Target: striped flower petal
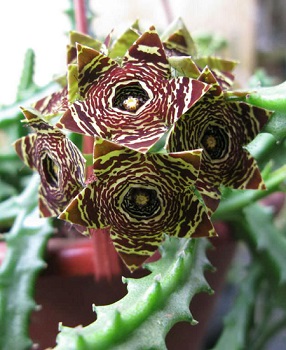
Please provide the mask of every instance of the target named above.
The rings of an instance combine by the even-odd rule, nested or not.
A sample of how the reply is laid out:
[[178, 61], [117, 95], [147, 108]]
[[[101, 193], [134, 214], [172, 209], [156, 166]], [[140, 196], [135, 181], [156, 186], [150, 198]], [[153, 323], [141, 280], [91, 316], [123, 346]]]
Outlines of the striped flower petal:
[[149, 31], [145, 32], [131, 47], [124, 57], [121, 66], [114, 60], [97, 51], [82, 45], [78, 45], [78, 88], [82, 99], [73, 103], [57, 125], [60, 128], [65, 128], [75, 132], [105, 138], [122, 144], [131, 148], [145, 152], [168, 130], [170, 126], [198, 100], [210, 88], [207, 84], [187, 77], [171, 78], [171, 71], [160, 38], [152, 26]]
[[192, 38], [190, 33], [180, 17], [173, 22], [162, 36], [161, 38], [164, 46], [165, 51], [171, 65], [178, 73], [188, 77], [197, 79], [205, 66], [208, 66], [212, 71], [221, 87], [224, 89], [228, 89], [233, 84], [234, 78], [232, 72], [238, 63], [237, 61], [225, 59], [217, 56], [199, 56], [197, 52], [196, 46]]
[[74, 96], [77, 95], [77, 88], [78, 90], [77, 82], [74, 78], [75, 72], [74, 70], [71, 71], [72, 65], [76, 62], [77, 54], [76, 44], [78, 43], [89, 46], [91, 48], [99, 50], [101, 49], [102, 43], [99, 41], [89, 36], [72, 30], [69, 34], [70, 43], [67, 46], [67, 58], [66, 58], [68, 67], [67, 82], [65, 76], [64, 79], [63, 88], [35, 102], [32, 107], [42, 114], [46, 116], [52, 117], [65, 112], [68, 108], [69, 103], [74, 102]]
[[162, 35], [161, 39], [163, 43], [166, 54], [168, 57], [173, 56], [196, 56], [197, 52], [196, 46], [187, 28], [181, 18], [178, 18], [172, 23], [170, 25]]
[[95, 143], [94, 154], [94, 173], [96, 177], [96, 181], [88, 185], [70, 204], [60, 216], [60, 218], [75, 224], [91, 228], [100, 228], [109, 227], [112, 240], [116, 249], [129, 269], [133, 270], [142, 264], [158, 247], [162, 242], [164, 233], [180, 237], [214, 236], [215, 232], [204, 207], [194, 194], [193, 188], [199, 174], [201, 150], [167, 154], [141, 153], [126, 147], [98, 138]]
[[53, 93], [39, 100], [33, 104], [33, 108], [35, 109], [43, 115], [48, 116], [55, 116], [61, 113], [64, 113], [68, 108], [68, 91], [66, 86], [59, 91]]
[[73, 197], [75, 197], [84, 186], [84, 175], [85, 161], [78, 149], [64, 134], [41, 119], [40, 115], [35, 111], [24, 109], [23, 111], [28, 123], [36, 132], [18, 140], [14, 144], [16, 152], [26, 165], [39, 172], [41, 178], [41, 182], [39, 190], [39, 207], [41, 216], [46, 217], [59, 215], [68, 204]]
[[178, 120], [170, 134], [167, 147], [170, 152], [178, 152], [198, 148], [203, 148], [202, 160], [200, 176], [196, 184], [211, 212], [215, 210], [218, 205], [220, 199], [219, 184], [238, 189], [264, 189], [265, 187], [257, 165], [253, 158], [243, 147], [251, 141], [259, 132], [268, 120], [271, 114], [271, 112], [264, 109], [252, 106], [243, 102], [231, 101], [225, 100], [222, 89], [209, 69], [205, 68], [200, 77], [201, 80], [213, 84], [212, 88], [203, 97], [190, 111]]
[[135, 41], [139, 38], [140, 34], [139, 22], [137, 19], [126, 31], [113, 42], [108, 52], [108, 56], [117, 60], [123, 57], [128, 49], [132, 46]]

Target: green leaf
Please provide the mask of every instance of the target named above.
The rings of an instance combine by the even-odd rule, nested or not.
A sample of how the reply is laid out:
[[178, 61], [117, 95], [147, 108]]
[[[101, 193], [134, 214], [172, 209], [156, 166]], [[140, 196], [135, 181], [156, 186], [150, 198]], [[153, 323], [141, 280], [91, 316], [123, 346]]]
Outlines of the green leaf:
[[16, 101], [20, 101], [21, 100], [27, 96], [30, 96], [36, 92], [40, 88], [35, 84], [34, 79], [34, 72], [35, 58], [35, 54], [33, 50], [32, 49], [28, 49], [25, 55], [24, 66], [21, 77], [17, 92]]
[[20, 106], [30, 106], [38, 100], [49, 95], [54, 92], [58, 90], [58, 83], [52, 82], [40, 88], [36, 93], [32, 93], [24, 97], [20, 100], [8, 106], [5, 106], [0, 109], [0, 128], [7, 126], [14, 122], [18, 122], [23, 119], [23, 115], [20, 110]]
[[[11, 185], [4, 180], [3, 181], [0, 177], [0, 204], [2, 200], [8, 198], [8, 197], [11, 198], [12, 196], [17, 194], [16, 189]], [[1, 212], [0, 215], [1, 217]], [[1, 222], [1, 218], [0, 220]]]
[[0, 344], [0, 349], [7, 350], [13, 349], [22, 350], [31, 348], [32, 343], [28, 336], [29, 320], [31, 312], [37, 307], [33, 299], [35, 280], [40, 270], [44, 268], [45, 264], [42, 257], [44, 252], [47, 241], [52, 232], [52, 228], [47, 219], [40, 219], [38, 210], [35, 210], [34, 203], [29, 202], [34, 191], [36, 180], [33, 176], [30, 184], [20, 198], [18, 198], [20, 209], [17, 214], [17, 217], [9, 233], [5, 234], [5, 238], [7, 243], [7, 251], [3, 262], [0, 268], [0, 319], [1, 323]]
[[106, 350], [110, 349], [115, 350], [124, 349], [128, 350], [151, 349], [166, 349], [165, 336], [174, 324], [181, 321], [195, 322], [189, 310], [190, 301], [194, 295], [203, 291], [212, 292], [203, 275], [205, 267], [210, 267], [205, 255], [205, 251], [208, 245], [208, 241], [203, 239], [180, 239], [167, 237], [162, 249], [162, 258], [158, 261], [147, 266], [151, 274], [140, 279], [131, 279], [125, 280], [128, 288], [128, 294], [122, 299], [111, 305], [96, 307], [97, 320], [88, 326], [74, 329], [66, 327], [61, 327], [61, 332], [57, 338], [58, 344], [55, 349], [60, 350], [102, 349]]
[[261, 257], [261, 263], [264, 263], [265, 273], [271, 276], [276, 276], [281, 284], [286, 282], [286, 271], [285, 267], [286, 247], [286, 239], [282, 234], [275, 226], [273, 220], [273, 216], [269, 208], [259, 205], [255, 203], [244, 209], [244, 216], [246, 221], [245, 226], [245, 237], [257, 251]]
[[228, 349], [235, 350], [241, 350], [246, 349], [246, 345], [249, 327], [252, 319], [254, 307], [259, 287], [260, 269], [258, 265], [252, 265], [246, 277], [240, 285], [240, 291], [229, 313], [225, 319], [223, 332], [214, 348], [211, 350], [224, 350]]
[[243, 190], [245, 191], [237, 190], [225, 189], [223, 192], [223, 199], [220, 204], [217, 210], [212, 217], [215, 220], [233, 221], [236, 222], [238, 215], [242, 209], [246, 208], [250, 204], [255, 202], [265, 197], [274, 192], [281, 190], [282, 186], [285, 182], [286, 178], [286, 165], [285, 165], [272, 172], [266, 168], [267, 176], [263, 176], [267, 190]]
[[248, 94], [246, 101], [251, 104], [264, 108], [278, 112], [286, 113], [286, 82], [275, 86], [269, 87], [264, 87], [259, 89], [254, 93]]
[[198, 52], [197, 56], [207, 56], [216, 54], [228, 46], [228, 43], [225, 37], [221, 36], [220, 34], [216, 34], [207, 32], [198, 32], [193, 34], [193, 36]]
[[11, 226], [16, 217], [22, 212], [23, 208], [23, 203], [28, 207], [32, 208], [36, 208], [38, 204], [38, 189], [39, 183], [35, 174], [30, 180], [30, 184], [28, 184], [28, 188], [24, 192], [17, 196], [13, 196], [0, 203], [0, 223], [2, 226], [7, 224]]
[[256, 106], [268, 109], [274, 111], [272, 116], [263, 131], [270, 133], [279, 141], [286, 138], [286, 82], [282, 83], [282, 84], [270, 87], [266, 87], [258, 89], [257, 92], [252, 93], [247, 95], [246, 102]]

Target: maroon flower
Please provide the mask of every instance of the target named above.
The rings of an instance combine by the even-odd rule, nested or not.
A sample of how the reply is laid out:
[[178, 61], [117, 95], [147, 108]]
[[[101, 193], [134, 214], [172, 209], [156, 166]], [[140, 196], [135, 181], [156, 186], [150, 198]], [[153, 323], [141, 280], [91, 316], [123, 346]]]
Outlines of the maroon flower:
[[41, 216], [46, 217], [59, 215], [68, 204], [72, 198], [76, 196], [80, 190], [84, 187], [84, 180], [85, 160], [77, 148], [63, 133], [44, 121], [36, 111], [24, 109], [23, 112], [26, 117], [28, 124], [37, 132], [17, 140], [14, 144], [16, 152], [26, 165], [39, 172], [41, 179], [41, 183], [39, 189], [39, 207]]
[[209, 69], [205, 68], [199, 79], [209, 84], [213, 84], [212, 88], [183, 116], [178, 120], [170, 134], [167, 144], [168, 151], [177, 152], [199, 148], [203, 148], [201, 168], [200, 174], [196, 186], [202, 194], [206, 204], [212, 213], [215, 210], [220, 201], [220, 192], [219, 188], [220, 184], [237, 189], [264, 189], [265, 186], [260, 174], [258, 167], [254, 159], [248, 151], [242, 147], [251, 142], [268, 120], [272, 112], [239, 101], [226, 100], [221, 87]]
[[208, 85], [196, 80], [187, 77], [171, 78], [171, 71], [160, 38], [152, 26], [149, 31], [145, 32], [130, 48], [123, 58], [121, 65], [116, 61], [93, 49], [81, 45], [77, 45], [77, 72], [78, 90], [81, 100], [75, 101], [64, 114], [57, 126], [61, 128], [65, 128], [75, 132], [109, 139], [135, 149], [145, 152], [167, 131], [172, 124], [196, 102], [209, 89]]
[[132, 270], [138, 267], [156, 250], [163, 240], [164, 233], [179, 237], [187, 237], [214, 236], [215, 232], [204, 207], [194, 193], [194, 185], [199, 174], [201, 150], [167, 154], [142, 153], [102, 139], [97, 139], [95, 143], [94, 154], [95, 161], [94, 166], [95, 182], [89, 184], [70, 204], [60, 216], [60, 218], [75, 224], [90, 228], [102, 228], [109, 227], [112, 240], [116, 249], [128, 267]]

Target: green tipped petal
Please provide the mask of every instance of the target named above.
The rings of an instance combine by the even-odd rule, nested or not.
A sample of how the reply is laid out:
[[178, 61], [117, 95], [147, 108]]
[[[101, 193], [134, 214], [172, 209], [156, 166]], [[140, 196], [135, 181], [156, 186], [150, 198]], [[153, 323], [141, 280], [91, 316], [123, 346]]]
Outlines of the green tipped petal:
[[94, 81], [104, 74], [109, 74], [118, 64], [110, 58], [93, 49], [83, 45], [77, 44], [77, 54], [78, 76], [78, 80], [79, 92], [82, 97], [85, 97], [87, 92], [94, 83]]
[[[155, 29], [151, 26], [150, 30], [141, 35], [124, 56], [122, 66], [120, 66], [110, 58], [92, 49], [78, 45], [78, 83], [80, 94], [84, 99], [75, 101], [64, 114], [57, 125], [59, 128], [63, 128], [86, 135], [96, 136], [120, 143], [126, 146], [146, 153], [168, 130], [172, 124], [206, 93], [210, 87], [208, 84], [186, 77], [170, 78], [170, 67], [165, 55], [162, 43]], [[70, 94], [74, 96], [73, 89]]]
[[197, 52], [195, 44], [188, 30], [180, 17], [172, 23], [170, 25], [164, 33], [162, 34], [161, 39], [163, 43], [168, 56], [178, 56], [182, 55], [195, 56]]
[[15, 150], [26, 165], [39, 172], [41, 178], [41, 182], [39, 190], [39, 200], [40, 214], [45, 217], [52, 216], [57, 216], [66, 206], [73, 197], [77, 195], [84, 185], [84, 173], [85, 161], [77, 147], [58, 130], [44, 121], [36, 111], [23, 109], [28, 125], [34, 129], [35, 133], [22, 138], [15, 142]]
[[201, 168], [200, 176], [196, 185], [211, 214], [217, 208], [220, 198], [219, 186], [222, 184], [229, 187], [244, 189], [250, 188], [255, 189], [263, 189], [265, 187], [258, 168], [253, 158], [247, 152], [244, 148], [261, 130], [268, 120], [272, 112], [256, 107], [254, 107], [243, 102], [232, 101], [225, 99], [222, 88], [218, 82], [210, 69], [206, 67], [202, 72], [198, 79], [212, 85], [208, 92], [185, 114], [177, 121], [170, 134], [167, 143], [168, 150], [174, 152], [184, 151], [199, 148], [203, 148]]
[[198, 178], [200, 169], [201, 150], [167, 154], [142, 153], [120, 145], [96, 137], [94, 151], [94, 173], [96, 181], [88, 185], [71, 203], [59, 217], [72, 223], [92, 228], [110, 227], [110, 232], [115, 248], [126, 264], [131, 270], [139, 266], [156, 251], [163, 239], [164, 233], [169, 233], [179, 237], [202, 236], [211, 236], [215, 233], [206, 211], [197, 198], [192, 190]]
[[120, 58], [124, 56], [129, 48], [130, 48], [139, 37], [140, 36], [139, 32], [139, 28], [138, 21], [135, 21], [132, 26], [125, 31], [112, 45], [112, 46], [109, 51], [109, 57], [113, 58], [114, 59]]

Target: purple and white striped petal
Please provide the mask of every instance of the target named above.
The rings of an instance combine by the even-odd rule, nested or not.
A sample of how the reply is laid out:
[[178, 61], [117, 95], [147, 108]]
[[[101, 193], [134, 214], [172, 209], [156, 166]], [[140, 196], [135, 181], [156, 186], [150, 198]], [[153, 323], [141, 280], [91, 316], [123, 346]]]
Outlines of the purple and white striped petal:
[[143, 34], [132, 46], [124, 58], [122, 66], [118, 65], [114, 60], [94, 50], [78, 45], [78, 75], [79, 89], [84, 99], [76, 101], [72, 104], [56, 126], [87, 135], [97, 136], [117, 142], [134, 149], [145, 152], [160, 139], [173, 123], [205, 94], [210, 86], [205, 83], [185, 77], [171, 78], [170, 67], [164, 52], [163, 46], [158, 35], [152, 26], [149, 31]]
[[220, 184], [239, 189], [263, 189], [265, 187], [257, 165], [253, 158], [243, 147], [251, 141], [259, 132], [268, 120], [272, 112], [237, 101], [225, 100], [222, 89], [212, 73], [208, 68], [205, 68], [199, 79], [208, 83], [212, 83], [213, 87], [184, 115], [178, 120], [170, 134], [167, 147], [170, 152], [177, 152], [200, 148], [204, 149], [202, 156], [201, 170], [199, 178], [196, 185], [205, 200], [206, 205], [209, 207], [211, 214], [217, 207], [220, 200], [220, 193], [219, 188]]
[[194, 193], [193, 188], [199, 174], [201, 150], [168, 154], [142, 153], [102, 139], [96, 139], [94, 154], [94, 173], [96, 177], [96, 181], [88, 185], [71, 203], [60, 216], [60, 218], [75, 224], [91, 228], [100, 228], [109, 227], [112, 240], [116, 249], [128, 267], [132, 270], [141, 265], [156, 250], [163, 240], [164, 233], [180, 237], [189, 237], [214, 236], [215, 232], [204, 207]]
[[39, 172], [41, 178], [41, 182], [39, 190], [39, 205], [41, 217], [58, 216], [68, 204], [79, 192], [85, 186], [84, 182], [85, 160], [77, 148], [63, 133], [47, 123], [39, 117], [36, 111], [24, 109], [23, 112], [26, 117], [28, 123], [36, 132], [18, 140], [13, 144], [17, 153], [27, 166]]

